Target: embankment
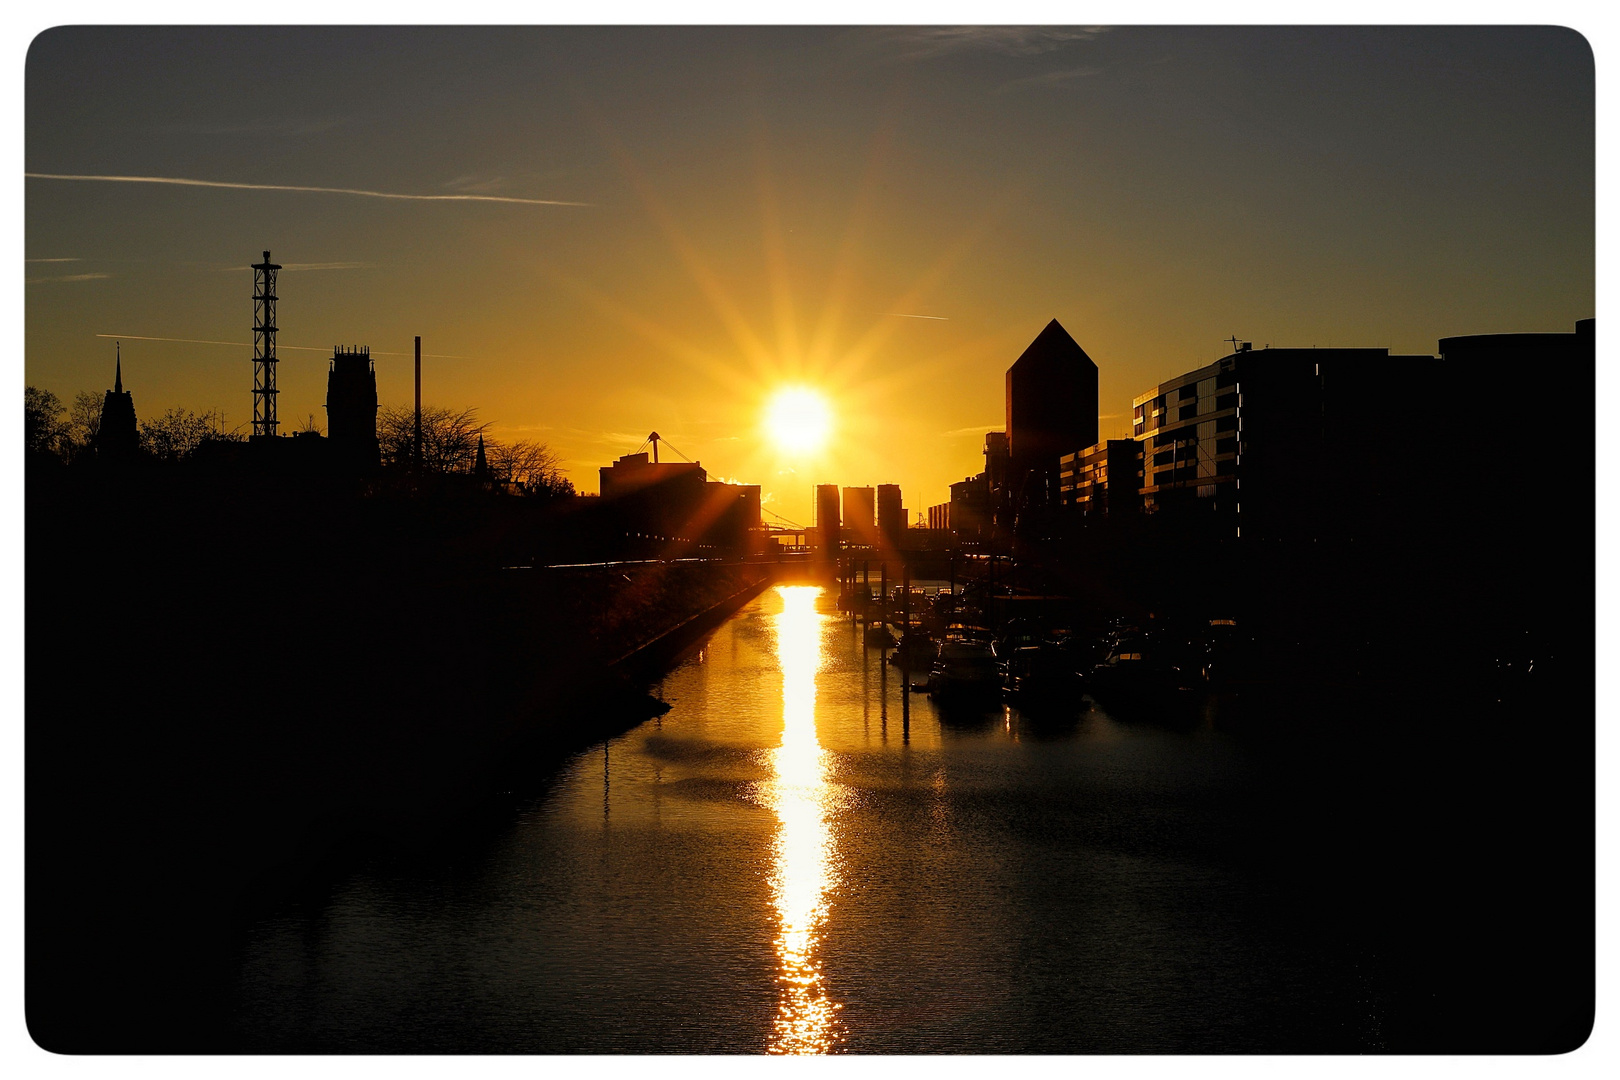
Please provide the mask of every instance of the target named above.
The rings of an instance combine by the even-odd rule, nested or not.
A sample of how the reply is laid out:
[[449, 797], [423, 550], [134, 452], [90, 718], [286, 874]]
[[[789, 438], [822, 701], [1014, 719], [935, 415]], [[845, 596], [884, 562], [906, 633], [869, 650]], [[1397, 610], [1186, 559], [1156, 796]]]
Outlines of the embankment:
[[29, 483], [27, 530], [27, 1019], [37, 1042], [60, 1052], [228, 1052], [235, 941], [247, 917], [273, 904], [324, 858], [366, 844], [423, 836], [497, 782], [539, 775], [569, 753], [653, 715], [641, 680], [764, 585], [765, 567], [683, 561], [554, 570], [502, 568], [484, 553], [528, 545], [530, 537], [496, 534], [477, 507], [357, 501], [351, 492], [272, 484], [219, 490], [161, 476], [130, 483]]

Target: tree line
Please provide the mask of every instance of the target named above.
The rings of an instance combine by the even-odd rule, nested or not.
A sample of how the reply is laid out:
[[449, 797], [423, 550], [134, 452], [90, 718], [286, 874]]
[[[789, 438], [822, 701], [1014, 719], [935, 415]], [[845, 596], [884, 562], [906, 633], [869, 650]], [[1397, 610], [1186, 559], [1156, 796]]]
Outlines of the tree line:
[[[532, 440], [501, 441], [488, 436], [489, 423], [477, 420], [477, 410], [424, 406], [421, 416], [422, 448], [421, 469], [441, 474], [471, 474], [475, 471], [479, 441], [482, 436], [489, 478], [513, 484], [526, 493], [552, 496], [573, 495], [574, 487], [563, 473], [559, 456], [546, 444]], [[94, 457], [102, 414], [102, 397], [80, 391], [67, 406], [52, 392], [27, 385], [25, 389], [25, 447], [30, 458], [53, 459], [70, 465]], [[209, 443], [242, 443], [247, 436], [226, 426], [224, 413], [218, 410], [197, 412], [179, 406], [137, 424], [141, 456], [156, 462], [173, 463], [187, 460]], [[381, 465], [388, 470], [406, 470], [415, 464], [415, 410], [408, 407], [382, 407], [377, 414], [377, 428]], [[311, 415], [300, 432], [322, 433]]]

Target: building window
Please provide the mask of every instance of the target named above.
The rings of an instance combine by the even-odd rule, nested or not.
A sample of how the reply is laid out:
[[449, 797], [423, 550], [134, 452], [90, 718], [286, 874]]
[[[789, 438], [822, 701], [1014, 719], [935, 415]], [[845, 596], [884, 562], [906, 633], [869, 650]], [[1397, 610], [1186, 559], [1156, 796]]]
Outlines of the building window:
[[1197, 412], [1197, 405], [1194, 403], [1181, 406], [1179, 410], [1178, 419], [1184, 420], [1196, 416]]
[[1236, 392], [1217, 397], [1215, 405], [1217, 410], [1233, 409], [1237, 407], [1239, 396]]
[[1216, 388], [1223, 388], [1236, 385], [1238, 381], [1236, 372], [1232, 371], [1223, 371], [1217, 375], [1216, 382]]
[[1190, 384], [1180, 388], [1178, 392], [1178, 400], [1183, 401], [1191, 400], [1197, 396], [1197, 388], [1195, 384]]
[[1233, 415], [1232, 416], [1218, 417], [1215, 422], [1217, 432], [1234, 431], [1238, 430], [1239, 426], [1238, 416]]

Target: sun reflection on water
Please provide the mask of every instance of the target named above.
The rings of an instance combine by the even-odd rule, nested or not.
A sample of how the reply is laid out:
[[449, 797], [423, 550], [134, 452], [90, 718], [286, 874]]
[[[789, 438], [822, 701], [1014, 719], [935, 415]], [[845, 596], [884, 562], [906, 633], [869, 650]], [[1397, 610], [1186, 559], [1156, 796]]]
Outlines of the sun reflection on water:
[[769, 1051], [781, 1054], [828, 1053], [838, 1042], [837, 1004], [828, 997], [818, 948], [819, 934], [833, 880], [835, 855], [829, 819], [833, 791], [827, 780], [826, 752], [820, 747], [815, 728], [816, 675], [821, 663], [821, 617], [814, 606], [821, 589], [813, 586], [779, 586], [784, 609], [775, 619], [777, 657], [783, 676], [783, 733], [781, 745], [772, 752], [773, 776], [768, 789], [769, 802], [778, 819], [771, 884], [779, 925], [776, 946], [778, 958], [778, 1007]]

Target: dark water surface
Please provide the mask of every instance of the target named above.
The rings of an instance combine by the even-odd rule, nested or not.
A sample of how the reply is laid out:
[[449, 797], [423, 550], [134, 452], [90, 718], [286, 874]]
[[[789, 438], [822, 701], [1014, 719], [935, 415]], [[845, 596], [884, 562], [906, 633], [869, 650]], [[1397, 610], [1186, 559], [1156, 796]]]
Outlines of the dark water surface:
[[661, 685], [670, 713], [574, 760], [548, 792], [495, 836], [374, 860], [339, 883], [321, 903], [258, 921], [245, 942], [238, 1023], [247, 1047], [274, 1051], [1020, 1053], [1382, 1050], [1383, 977], [1379, 952], [1318, 881], [1293, 874], [1295, 835], [1283, 829], [1262, 761], [1208, 724], [1177, 728], [1122, 722], [1096, 706], [1039, 722], [1007, 707], [943, 718], [925, 695], [910, 695], [848, 621], [823, 612], [819, 589], [776, 587], [749, 604]]

